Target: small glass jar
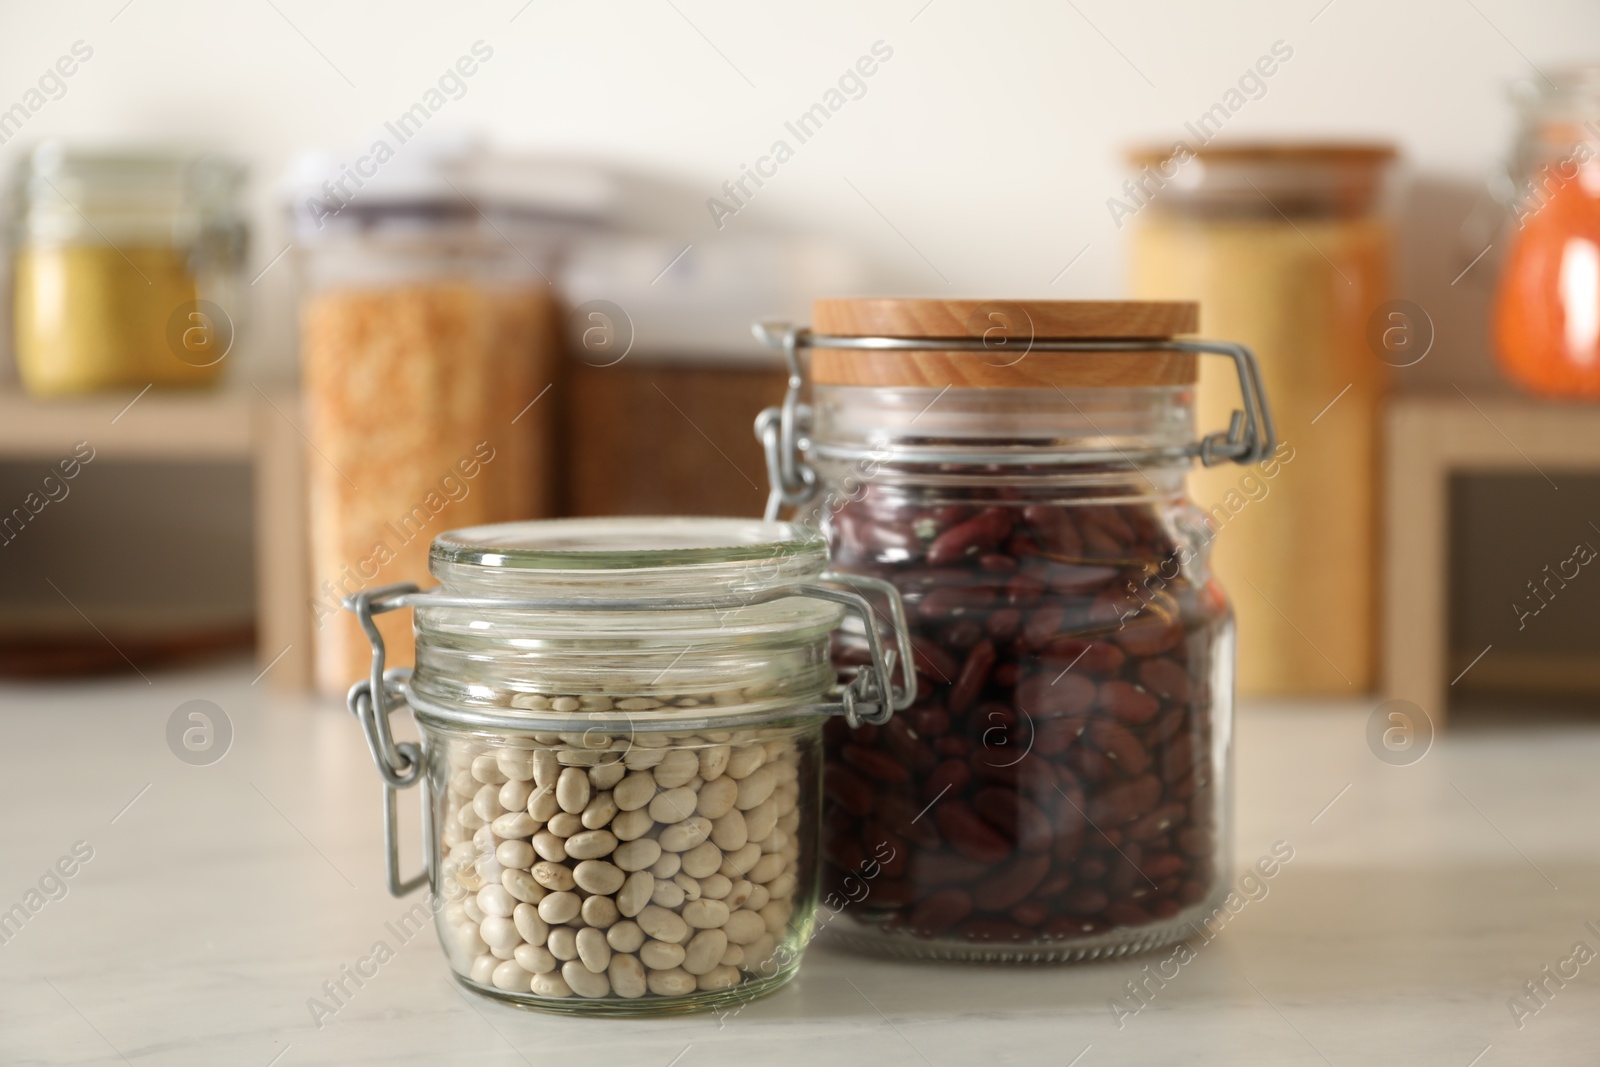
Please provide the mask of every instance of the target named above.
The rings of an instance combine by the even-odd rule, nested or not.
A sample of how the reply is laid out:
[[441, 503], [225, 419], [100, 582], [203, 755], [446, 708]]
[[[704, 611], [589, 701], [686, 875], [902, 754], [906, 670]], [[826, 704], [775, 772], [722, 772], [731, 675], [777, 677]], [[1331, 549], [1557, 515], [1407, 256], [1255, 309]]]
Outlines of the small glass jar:
[[51, 141], [34, 150], [17, 168], [14, 182], [13, 327], [18, 370], [25, 388], [38, 397], [124, 388], [204, 385], [216, 380], [234, 343], [244, 291], [241, 273], [248, 234], [238, 200], [244, 176], [243, 166], [218, 156], [156, 151], [78, 150]]
[[[430, 564], [442, 586], [426, 594], [405, 585], [364, 592], [350, 601], [378, 656], [372, 676], [350, 693], [386, 785], [391, 890], [400, 895], [428, 881], [438, 932], [455, 978], [468, 989], [520, 1006], [576, 1013], [641, 1014], [702, 1009], [740, 1002], [774, 989], [793, 976], [816, 921], [821, 725], [830, 712], [861, 722], [887, 719], [892, 700], [879, 699], [891, 663], [877, 646], [877, 668], [837, 695], [827, 642], [845, 607], [870, 611], [861, 595], [832, 582], [821, 537], [795, 526], [745, 520], [601, 519], [508, 524], [449, 532], [433, 541]], [[422, 778], [425, 785], [426, 875], [400, 881], [393, 838], [394, 790]], [[415, 608], [416, 668], [383, 671], [383, 645], [372, 616], [404, 606]], [[421, 746], [393, 743], [386, 716], [404, 699], [421, 730]], [[386, 714], [373, 715], [371, 693], [384, 691]]]
[[[879, 849], [895, 857], [849, 908], [840, 930], [847, 943], [902, 956], [1011, 961], [1079, 960], [1138, 951], [1184, 938], [1227, 892], [1234, 641], [1229, 602], [1207, 568], [1208, 527], [1183, 488], [1190, 461], [1253, 463], [1272, 450], [1272, 429], [1252, 357], [1240, 346], [1170, 340], [1194, 328], [1195, 304], [820, 300], [813, 311], [818, 333], [768, 330], [793, 353], [811, 347], [812, 403], [768, 412], [757, 422], [779, 481], [770, 510], [786, 500], [825, 534], [836, 569], [890, 581], [904, 596], [920, 696], [905, 715], [857, 731], [825, 730], [824, 891], [834, 891]], [[1194, 440], [1195, 357], [1207, 351], [1232, 357], [1246, 398], [1229, 431]], [[863, 662], [859, 633], [836, 644], [842, 671]]]
[[1494, 337], [1501, 369], [1518, 385], [1534, 394], [1563, 399], [1600, 400], [1600, 64], [1569, 69], [1516, 85], [1513, 94], [1521, 115], [1507, 200], [1512, 224], [1495, 304]]

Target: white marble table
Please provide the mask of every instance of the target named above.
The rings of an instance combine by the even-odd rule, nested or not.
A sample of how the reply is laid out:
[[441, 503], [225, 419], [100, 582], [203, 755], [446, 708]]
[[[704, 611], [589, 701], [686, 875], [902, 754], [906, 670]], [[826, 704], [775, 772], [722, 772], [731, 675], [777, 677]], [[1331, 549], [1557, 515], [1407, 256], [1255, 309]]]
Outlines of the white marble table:
[[[1600, 952], [1600, 725], [1457, 731], [1412, 767], [1380, 763], [1366, 744], [1367, 705], [1248, 709], [1238, 726], [1238, 861], [1250, 864], [1282, 839], [1295, 858], [1139, 1012], [1117, 1021], [1110, 1004], [1154, 957], [1055, 969], [914, 965], [851, 957], [819, 939], [794, 984], [728, 1018], [603, 1021], [523, 1013], [458, 993], [430, 932], [400, 947], [384, 925], [407, 909], [383, 890], [378, 782], [355, 724], [333, 703], [274, 698], [244, 668], [52, 686], [0, 686], [0, 913], [23, 899], [79, 841], [94, 852], [34, 915], [0, 947], [0, 1064], [280, 1064], [669, 1065], [821, 1063], [843, 1065], [1357, 1064], [1477, 1065], [1593, 1063], [1600, 1059], [1600, 960], [1586, 966], [1518, 1025], [1507, 1002], [1570, 956], [1578, 940]], [[170, 752], [164, 731], [173, 709], [194, 698], [225, 708], [235, 732], [227, 756], [209, 766], [187, 766]], [[398, 951], [319, 1029], [306, 1002], [383, 938]]]

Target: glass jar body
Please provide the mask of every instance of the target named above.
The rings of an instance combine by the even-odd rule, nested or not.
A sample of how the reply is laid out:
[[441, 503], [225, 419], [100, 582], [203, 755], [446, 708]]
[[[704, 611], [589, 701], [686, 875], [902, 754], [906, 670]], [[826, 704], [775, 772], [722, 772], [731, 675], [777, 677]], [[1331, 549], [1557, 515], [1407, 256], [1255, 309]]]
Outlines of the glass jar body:
[[[847, 941], [873, 950], [914, 957], [1033, 961], [1097, 958], [1150, 948], [1185, 937], [1224, 897], [1229, 838], [1233, 628], [1228, 602], [1207, 569], [1204, 526], [1182, 490], [1182, 468], [1147, 458], [1131, 470], [1127, 452], [1181, 436], [1190, 391], [1112, 411], [1083, 395], [1077, 417], [1123, 443], [1094, 459], [1079, 440], [1074, 463], [1017, 461], [1040, 441], [1005, 438], [1030, 422], [990, 398], [976, 404], [950, 392], [948, 424], [985, 441], [966, 458], [929, 463], [917, 459], [928, 440], [884, 439], [869, 473], [825, 447], [815, 459], [822, 490], [818, 515], [836, 570], [882, 577], [900, 588], [911, 623], [920, 700], [881, 728], [826, 729], [823, 892], [849, 897], [839, 929]], [[826, 390], [819, 402], [819, 441], [829, 440], [830, 405], [871, 410], [870, 390]], [[844, 671], [860, 661], [858, 645], [841, 638], [835, 655]]]
[[701, 1010], [743, 1002], [792, 978], [812, 931], [817, 893], [817, 834], [820, 806], [820, 724], [813, 722], [695, 733], [635, 731], [630, 737], [576, 725], [571, 733], [465, 733], [434, 728], [424, 730], [426, 767], [439, 831], [434, 858], [435, 923], [457, 980], [484, 994], [523, 1006], [585, 1014], [644, 1014]]

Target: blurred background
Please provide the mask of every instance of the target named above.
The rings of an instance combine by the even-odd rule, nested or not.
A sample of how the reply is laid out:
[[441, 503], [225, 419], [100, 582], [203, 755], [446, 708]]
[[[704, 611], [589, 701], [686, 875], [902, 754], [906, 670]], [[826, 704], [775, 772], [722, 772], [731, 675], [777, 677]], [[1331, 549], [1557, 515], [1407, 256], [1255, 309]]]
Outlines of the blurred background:
[[[338, 691], [365, 666], [336, 598], [363, 586], [421, 578], [429, 538], [467, 523], [556, 514], [759, 513], [767, 483], [750, 422], [784, 391], [781, 362], [749, 337], [753, 320], [805, 321], [813, 297], [850, 294], [1201, 299], [1203, 334], [1255, 346], [1290, 456], [1269, 470], [1198, 475], [1193, 493], [1217, 529], [1217, 565], [1243, 623], [1243, 689], [1250, 695], [1349, 696], [1381, 691], [1436, 711], [1507, 704], [1589, 707], [1600, 687], [1598, 579], [1584, 575], [1600, 534], [1600, 168], [1599, 7], [1573, 2], [1309, 0], [1172, 5], [904, 2], [768, 8], [710, 0], [366, 5], [279, 0], [100, 0], [66, 5], [0, 3], [0, 168], [7, 188], [0, 371], [0, 673], [38, 679], [137, 671], [249, 652], [270, 685]], [[1234, 399], [1225, 377], [1202, 382], [1206, 419], [1224, 424]]]

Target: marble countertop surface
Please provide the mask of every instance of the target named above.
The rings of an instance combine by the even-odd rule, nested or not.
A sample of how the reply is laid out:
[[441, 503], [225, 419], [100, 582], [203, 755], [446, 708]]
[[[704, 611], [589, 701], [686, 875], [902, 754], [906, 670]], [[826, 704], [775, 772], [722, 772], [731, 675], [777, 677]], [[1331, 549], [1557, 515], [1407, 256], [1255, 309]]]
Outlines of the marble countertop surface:
[[[1282, 840], [1295, 850], [1291, 861], [1145, 1003], [1129, 999], [1126, 984], [1171, 952], [1089, 965], [1009, 967], [892, 962], [850, 955], [820, 936], [792, 985], [733, 1014], [635, 1020], [570, 1019], [514, 1010], [459, 992], [430, 931], [407, 941], [334, 1015], [315, 1020], [307, 1000], [374, 945], [409, 906], [384, 890], [379, 784], [357, 726], [334, 701], [274, 695], [242, 667], [57, 685], [0, 685], [0, 914], [37, 892], [38, 909], [0, 944], [0, 1064], [274, 1065], [377, 1063], [679, 1067], [744, 1063], [853, 1065], [1386, 1064], [1492, 1067], [1600, 1061], [1600, 856], [1600, 723], [1457, 728], [1408, 766], [1380, 761], [1367, 742], [1374, 702], [1246, 707], [1237, 720], [1236, 858], [1242, 870]], [[223, 709], [230, 736], [222, 759], [186, 764], [167, 740], [175, 711], [192, 699]], [[404, 798], [409, 864], [417, 864], [415, 800]]]

